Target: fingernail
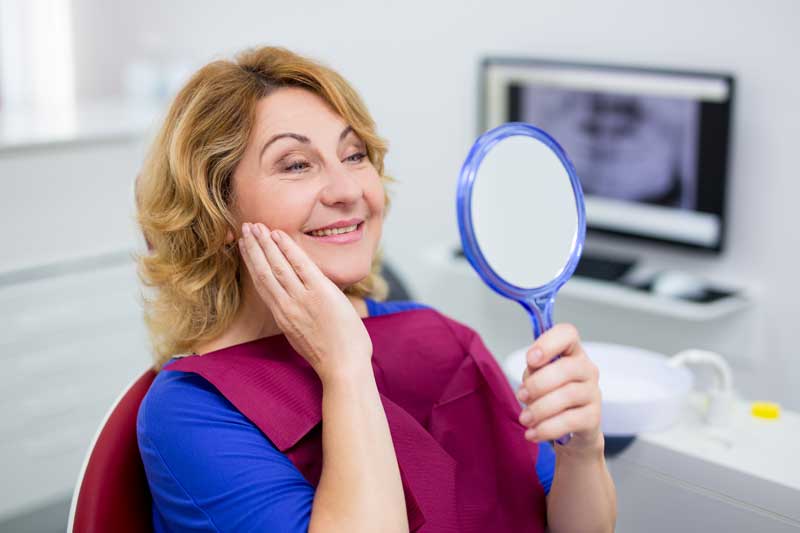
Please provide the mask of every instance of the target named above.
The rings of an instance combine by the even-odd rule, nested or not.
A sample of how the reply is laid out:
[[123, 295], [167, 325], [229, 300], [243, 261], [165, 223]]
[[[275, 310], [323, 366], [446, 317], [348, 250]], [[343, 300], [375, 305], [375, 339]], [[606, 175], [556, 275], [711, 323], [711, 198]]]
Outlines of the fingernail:
[[251, 234], [251, 228], [249, 223], [244, 223], [242, 226], [242, 232], [244, 235], [248, 235]]
[[252, 229], [253, 233], [258, 236], [262, 236], [264, 233], [263, 229], [261, 225], [262, 224], [255, 223], [257, 224], [253, 224]]
[[543, 356], [543, 353], [541, 349], [537, 347], [532, 349], [529, 354], [528, 360], [529, 364], [537, 364]]
[[526, 388], [522, 388], [517, 391], [517, 397], [519, 401], [524, 402], [528, 400], [529, 396], [528, 390]]
[[281, 240], [283, 236], [281, 231], [277, 230], [273, 230], [271, 233], [272, 236], [275, 241], [279, 241]]
[[529, 440], [535, 440], [537, 436], [537, 430], [533, 428], [531, 428], [525, 431], [525, 438]]
[[525, 425], [532, 421], [533, 417], [529, 410], [523, 410], [519, 417], [519, 422], [524, 425]]

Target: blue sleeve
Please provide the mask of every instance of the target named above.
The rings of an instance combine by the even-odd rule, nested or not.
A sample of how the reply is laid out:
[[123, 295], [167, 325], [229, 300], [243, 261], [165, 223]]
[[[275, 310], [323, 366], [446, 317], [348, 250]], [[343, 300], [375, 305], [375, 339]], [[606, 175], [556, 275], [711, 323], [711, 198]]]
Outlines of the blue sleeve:
[[556, 458], [554, 449], [550, 442], [545, 441], [539, 443], [539, 451], [536, 466], [537, 475], [546, 495], [549, 494], [554, 475]]
[[[554, 475], [555, 465], [555, 453], [551, 444], [545, 441], [539, 444], [539, 452], [537, 460], [536, 469], [539, 480], [546, 494], [549, 494], [550, 489]], [[365, 297], [369, 317], [411, 310], [429, 308], [426, 306], [413, 301], [395, 301], [379, 302]]]
[[285, 455], [209, 383], [196, 374], [164, 370], [160, 372], [140, 407], [137, 422], [137, 432], [141, 454], [153, 499], [153, 518], [156, 531], [268, 531], [278, 533], [306, 533], [310, 519], [314, 489]]
[[365, 302], [367, 306], [368, 314], [371, 317], [400, 312], [417, 309], [425, 309], [429, 307], [413, 301], [399, 301], [401, 300], [379, 302], [365, 297]]

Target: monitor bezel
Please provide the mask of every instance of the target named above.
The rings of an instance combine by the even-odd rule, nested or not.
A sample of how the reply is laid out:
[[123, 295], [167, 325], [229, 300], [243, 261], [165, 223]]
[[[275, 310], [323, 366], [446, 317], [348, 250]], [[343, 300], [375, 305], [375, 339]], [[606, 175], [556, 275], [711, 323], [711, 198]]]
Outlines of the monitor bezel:
[[734, 74], [726, 72], [645, 66], [626, 64], [600, 63], [572, 60], [557, 60], [534, 57], [486, 56], [481, 59], [479, 73], [478, 136], [494, 125], [488, 124], [488, 78], [489, 69], [494, 66], [513, 66], [530, 67], [543, 66], [585, 70], [589, 72], [654, 74], [670, 77], [686, 76], [718, 80], [726, 83], [728, 97], [724, 104], [724, 119], [719, 125], [722, 131], [720, 135], [716, 137], [719, 142], [716, 148], [718, 152], [712, 162], [719, 178], [713, 182], [720, 200], [718, 211], [711, 212], [718, 217], [720, 226], [719, 237], [713, 245], [699, 244], [685, 241], [598, 227], [587, 222], [587, 237], [591, 235], [603, 235], [638, 242], [654, 243], [689, 250], [720, 254], [724, 251], [727, 243], [727, 212], [732, 123], [736, 84]]

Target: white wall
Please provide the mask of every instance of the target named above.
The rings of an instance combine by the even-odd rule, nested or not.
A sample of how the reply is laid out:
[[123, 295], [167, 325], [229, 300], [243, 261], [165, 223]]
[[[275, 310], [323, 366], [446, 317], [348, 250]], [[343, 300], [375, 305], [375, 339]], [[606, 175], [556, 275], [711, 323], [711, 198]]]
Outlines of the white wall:
[[478, 58], [488, 52], [734, 72], [739, 83], [735, 113], [729, 207], [729, 249], [719, 258], [651, 247], [617, 246], [674, 267], [759, 288], [758, 304], [746, 320], [752, 328], [740, 348], [752, 363], [739, 365], [738, 379], [747, 392], [800, 408], [800, 359], [795, 348], [796, 301], [800, 295], [797, 279], [800, 239], [794, 215], [800, 188], [795, 162], [800, 131], [798, 51], [800, 47], [800, 4], [793, 0], [746, 1], [690, 0], [632, 2], [623, 0], [542, 2], [412, 1], [383, 5], [379, 2], [281, 2], [231, 1], [223, 3], [204, 0], [121, 2], [114, 8], [99, 0], [76, 0], [78, 86], [85, 95], [100, 96], [119, 91], [123, 66], [148, 54], [198, 63], [254, 44], [279, 44], [316, 57], [339, 69], [361, 91], [392, 147], [387, 166], [397, 179], [394, 207], [386, 226], [386, 251], [405, 275], [416, 281], [425, 276], [419, 250], [458, 239], [453, 201], [457, 171], [476, 133], [476, 81]]

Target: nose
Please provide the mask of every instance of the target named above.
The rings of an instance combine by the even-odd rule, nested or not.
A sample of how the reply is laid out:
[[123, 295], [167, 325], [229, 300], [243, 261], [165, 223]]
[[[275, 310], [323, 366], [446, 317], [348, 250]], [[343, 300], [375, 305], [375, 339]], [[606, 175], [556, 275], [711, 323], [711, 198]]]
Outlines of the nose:
[[363, 192], [361, 184], [355, 176], [343, 165], [339, 164], [329, 170], [327, 178], [327, 182], [321, 194], [321, 200], [323, 204], [331, 206], [339, 204], [349, 204], [355, 202], [362, 196]]

